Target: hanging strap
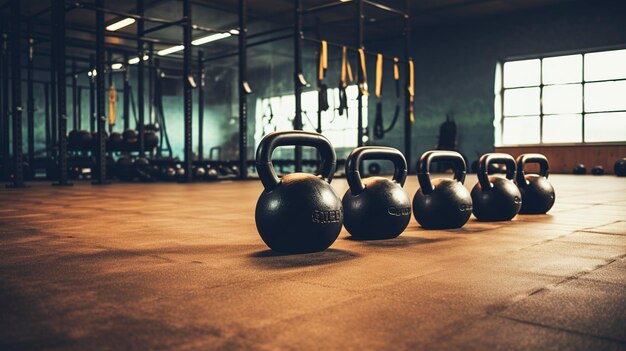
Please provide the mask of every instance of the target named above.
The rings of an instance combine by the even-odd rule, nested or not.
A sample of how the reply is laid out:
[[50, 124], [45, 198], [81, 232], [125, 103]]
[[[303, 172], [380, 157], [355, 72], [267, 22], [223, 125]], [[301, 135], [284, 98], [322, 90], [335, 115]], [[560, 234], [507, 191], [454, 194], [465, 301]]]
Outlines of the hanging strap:
[[360, 82], [359, 82], [361, 93], [362, 95], [369, 96], [368, 86], [367, 81], [367, 73], [366, 66], [365, 53], [363, 48], [359, 48], [358, 51], [361, 71], [360, 78]]
[[108, 94], [109, 96], [109, 124], [110, 126], [114, 126], [116, 122], [116, 110], [117, 92], [114, 85], [112, 84], [109, 88]]
[[328, 50], [327, 41], [322, 39], [321, 44], [319, 60], [318, 80], [321, 81], [324, 79], [326, 71], [328, 67]]
[[376, 79], [375, 94], [377, 98], [381, 97], [382, 84], [383, 72], [383, 55], [381, 54], [377, 54], [376, 69]]
[[409, 84], [408, 91], [410, 95], [410, 104], [409, 108], [410, 112], [410, 122], [414, 122], [415, 119], [414, 114], [413, 103], [415, 94], [414, 87], [414, 65], [413, 60], [408, 60], [409, 66]]
[[342, 49], [342, 54], [341, 75], [341, 86], [344, 88], [348, 86], [348, 82], [353, 82], [353, 77], [351, 67], [348, 61], [347, 56], [347, 47], [343, 46]]

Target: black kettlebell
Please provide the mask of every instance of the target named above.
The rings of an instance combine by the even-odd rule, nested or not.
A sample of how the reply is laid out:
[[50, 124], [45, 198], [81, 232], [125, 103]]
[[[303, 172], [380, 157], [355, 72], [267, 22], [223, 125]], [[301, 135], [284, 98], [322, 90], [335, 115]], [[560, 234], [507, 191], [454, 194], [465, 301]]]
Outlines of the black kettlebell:
[[584, 164], [577, 164], [573, 169], [572, 173], [578, 175], [582, 175], [586, 174], [586, 168]]
[[614, 165], [614, 172], [618, 177], [622, 177], [626, 176], [626, 158], [622, 158], [624, 159], [617, 160]]
[[597, 165], [592, 168], [591, 173], [594, 175], [604, 175], [605, 172], [603, 166], [599, 165]]
[[[398, 237], [407, 226], [411, 217], [411, 208], [410, 199], [402, 188], [405, 182], [407, 174], [407, 163], [401, 152], [395, 149], [386, 147], [358, 147], [347, 158], [345, 169], [347, 181], [350, 187], [343, 197], [342, 203], [344, 210], [344, 224], [347, 230], [353, 237], [361, 239], [388, 239]], [[359, 170], [359, 166], [364, 159], [388, 160], [394, 162], [395, 170], [392, 180], [383, 177], [373, 176], [362, 179]]]
[[[413, 199], [413, 212], [416, 219], [424, 229], [450, 229], [462, 227], [468, 220], [472, 212], [472, 199], [470, 194], [463, 184], [466, 177], [466, 164], [460, 153], [452, 151], [428, 151], [421, 156], [418, 165], [418, 179], [420, 186]], [[444, 161], [452, 164], [455, 171], [453, 179], [440, 178], [430, 181], [430, 164], [436, 161]]]
[[[555, 201], [555, 192], [553, 187], [547, 179], [549, 175], [549, 163], [547, 158], [541, 154], [523, 154], [517, 157], [517, 171], [516, 182], [520, 192], [522, 200], [522, 205], [519, 213], [526, 214], [545, 214], [551, 209]], [[539, 174], [526, 174], [524, 170], [525, 165], [530, 163], [535, 163], [539, 164], [540, 168]]]
[[[506, 221], [510, 220], [517, 215], [521, 207], [522, 201], [521, 195], [519, 190], [513, 182], [516, 172], [516, 163], [512, 156], [504, 153], [489, 153], [484, 155], [480, 159], [478, 177], [479, 182], [475, 185], [471, 193], [473, 205], [473, 215], [480, 221]], [[493, 163], [498, 163], [506, 165], [506, 178], [498, 176], [488, 176], [489, 165]]]
[[[343, 210], [341, 201], [330, 185], [336, 166], [336, 154], [329, 140], [321, 134], [301, 131], [272, 132], [264, 137], [257, 148], [256, 159], [256, 167], [259, 177], [265, 188], [257, 201], [255, 216], [257, 229], [262, 239], [272, 250], [288, 253], [302, 253], [322, 251], [329, 247], [336, 239], [341, 231], [343, 220]], [[281, 179], [276, 174], [271, 159], [274, 148], [288, 145], [314, 146], [319, 152], [322, 160], [319, 176], [303, 173], [286, 174]]]

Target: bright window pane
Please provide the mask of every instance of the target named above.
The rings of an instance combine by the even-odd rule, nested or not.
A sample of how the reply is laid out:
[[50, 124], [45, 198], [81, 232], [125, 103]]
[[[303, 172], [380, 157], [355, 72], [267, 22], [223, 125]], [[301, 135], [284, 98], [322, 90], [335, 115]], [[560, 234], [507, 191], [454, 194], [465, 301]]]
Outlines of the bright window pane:
[[541, 142], [548, 143], [582, 142], [582, 116], [578, 113], [573, 115], [554, 115], [544, 116], [543, 121], [543, 141]]
[[520, 89], [515, 89], [505, 90], [504, 95], [504, 115], [507, 116], [534, 115], [539, 114], [540, 110], [540, 88], [522, 88]]
[[589, 83], [585, 85], [585, 109], [587, 112], [602, 111], [626, 110], [626, 81], [618, 81], [616, 82], [607, 82]]
[[547, 58], [543, 59], [542, 75], [544, 84], [553, 84], [572, 83], [581, 82], [582, 78], [582, 55], [571, 55], [569, 56], [564, 56]]
[[527, 86], [540, 85], [540, 59], [532, 59], [534, 60], [529, 60], [506, 62], [504, 65], [504, 87], [506, 88]]
[[[348, 100], [348, 111], [343, 116], [339, 116], [336, 108], [338, 89], [328, 89], [330, 109], [322, 113], [322, 124], [323, 132], [337, 148], [354, 148], [357, 144], [357, 140], [358, 90], [357, 86], [349, 86], [347, 90]], [[256, 123], [255, 140], [257, 145], [266, 134], [273, 131], [288, 130], [293, 129], [293, 119], [295, 115], [295, 98], [292, 94], [261, 99], [257, 99], [256, 108]], [[302, 111], [303, 129], [311, 131], [317, 129], [318, 91], [307, 91], [302, 94]], [[368, 122], [368, 101], [367, 97], [363, 95], [363, 126], [367, 128]], [[276, 151], [275, 157], [293, 157], [293, 148], [286, 147]]]
[[543, 92], [543, 112], [547, 114], [582, 113], [582, 85], [574, 84], [572, 85], [565, 85], [545, 86]]
[[526, 117], [513, 117], [504, 119], [503, 132], [503, 144], [507, 144], [511, 145], [516, 144], [535, 144], [540, 143], [540, 120], [539, 116], [530, 116]]
[[626, 78], [626, 49], [624, 50], [618, 50], [594, 53], [585, 54], [585, 81], [598, 80], [604, 80], [611, 79]]
[[622, 141], [626, 141], [626, 113], [622, 112], [617, 113], [608, 113], [588, 114], [585, 118], [585, 142], [599, 142]]

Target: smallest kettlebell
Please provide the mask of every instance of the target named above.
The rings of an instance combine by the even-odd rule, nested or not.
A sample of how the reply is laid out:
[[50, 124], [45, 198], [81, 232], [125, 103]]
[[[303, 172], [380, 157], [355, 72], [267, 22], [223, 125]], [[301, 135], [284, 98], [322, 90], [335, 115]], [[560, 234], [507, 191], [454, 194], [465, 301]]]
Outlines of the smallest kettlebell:
[[[407, 226], [411, 217], [411, 207], [410, 200], [403, 188], [407, 175], [407, 163], [402, 153], [396, 149], [385, 147], [359, 147], [352, 152], [347, 159], [345, 168], [347, 181], [350, 188], [345, 194], [342, 200], [344, 211], [344, 226], [353, 237], [361, 239], [388, 239], [398, 237]], [[391, 180], [378, 176], [374, 176], [362, 179], [359, 170], [359, 166], [364, 159], [391, 160], [395, 167], [394, 174]]]
[[[466, 174], [466, 164], [463, 158], [458, 152], [450, 151], [428, 151], [421, 156], [418, 165], [418, 179], [420, 186], [413, 199], [413, 212], [416, 219], [424, 229], [447, 229], [460, 228], [468, 221], [472, 211], [472, 199], [469, 192], [464, 185]], [[455, 172], [454, 179], [438, 178], [431, 181], [430, 174], [431, 163], [437, 161], [444, 161], [452, 163]]]
[[[526, 214], [545, 214], [551, 209], [555, 201], [555, 192], [553, 187], [547, 179], [549, 175], [549, 163], [547, 158], [541, 154], [523, 154], [517, 157], [517, 171], [516, 182], [522, 197], [522, 205], [519, 213]], [[539, 164], [540, 168], [539, 174], [526, 174], [524, 170], [525, 166], [530, 163], [534, 163]]]
[[[471, 191], [471, 195], [473, 203], [473, 215], [480, 221], [506, 221], [510, 220], [518, 214], [522, 204], [522, 198], [519, 190], [513, 182], [516, 172], [516, 165], [515, 161], [511, 155], [502, 153], [488, 153], [481, 157], [479, 163], [478, 182]], [[499, 176], [488, 176], [489, 165], [494, 163], [503, 164], [506, 166], [506, 178]]]

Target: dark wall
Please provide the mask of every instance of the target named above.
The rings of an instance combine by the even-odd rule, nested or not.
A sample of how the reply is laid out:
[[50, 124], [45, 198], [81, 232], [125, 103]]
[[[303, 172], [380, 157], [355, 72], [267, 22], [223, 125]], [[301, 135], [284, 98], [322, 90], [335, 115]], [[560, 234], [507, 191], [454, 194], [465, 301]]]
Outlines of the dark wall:
[[[476, 159], [478, 155], [493, 150], [494, 142], [493, 111], [495, 66], [498, 60], [511, 56], [539, 54], [626, 44], [626, 1], [576, 1], [512, 15], [485, 18], [457, 25], [414, 29], [413, 42], [416, 76], [416, 97], [415, 101], [416, 121], [412, 127], [413, 135], [414, 154], [417, 158], [421, 153], [436, 146], [439, 126], [445, 119], [446, 113], [453, 112], [459, 131], [459, 149], [471, 160]], [[389, 135], [382, 143], [403, 149], [402, 131]], [[391, 50], [398, 48], [399, 42]]]

